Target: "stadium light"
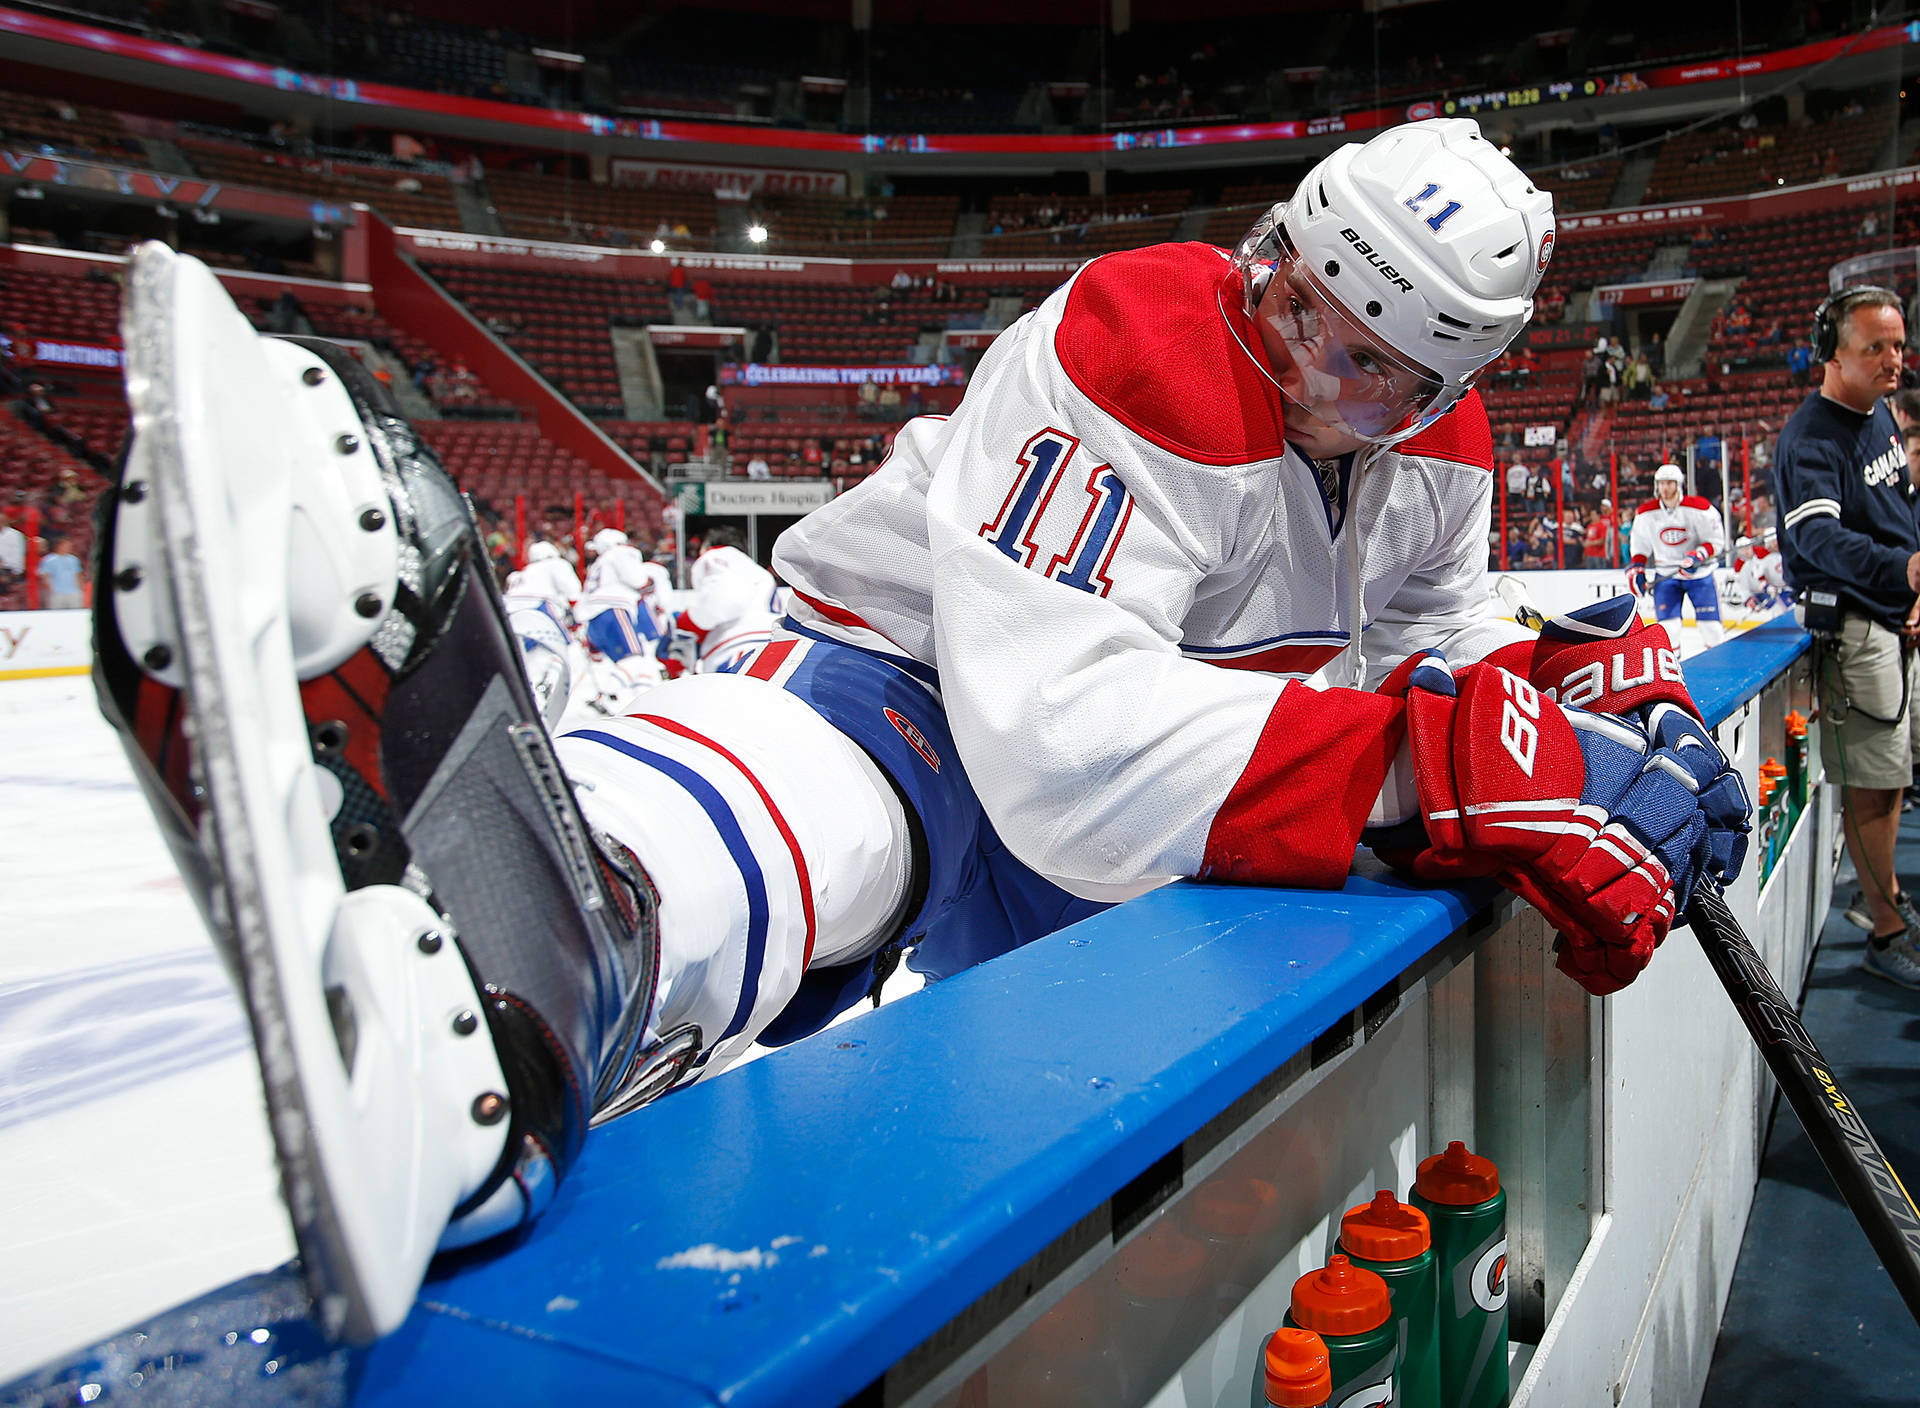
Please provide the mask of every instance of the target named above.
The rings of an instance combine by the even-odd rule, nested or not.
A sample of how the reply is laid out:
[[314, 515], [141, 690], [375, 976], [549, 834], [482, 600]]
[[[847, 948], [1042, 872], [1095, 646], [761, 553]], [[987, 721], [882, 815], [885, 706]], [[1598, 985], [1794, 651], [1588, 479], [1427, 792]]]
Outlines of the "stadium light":
[[766, 227], [758, 223], [754, 223], [748, 227], [747, 234], [749, 241], [757, 245], [765, 242], [769, 233]]
[[665, 241], [657, 237], [651, 241], [649, 248], [651, 252], [657, 255], [665, 253], [667, 249]]

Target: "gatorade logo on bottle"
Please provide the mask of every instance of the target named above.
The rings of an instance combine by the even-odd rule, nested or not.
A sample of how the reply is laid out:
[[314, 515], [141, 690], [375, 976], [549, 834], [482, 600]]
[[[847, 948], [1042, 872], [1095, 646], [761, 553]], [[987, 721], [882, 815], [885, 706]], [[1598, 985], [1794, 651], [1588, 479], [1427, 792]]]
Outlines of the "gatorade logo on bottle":
[[1384, 1382], [1361, 1387], [1341, 1400], [1339, 1404], [1330, 1406], [1330, 1408], [1389, 1408], [1395, 1401], [1395, 1385], [1393, 1376], [1389, 1376]]
[[1508, 1291], [1506, 1273], [1507, 1243], [1504, 1237], [1487, 1249], [1476, 1262], [1469, 1284], [1474, 1301], [1484, 1312], [1497, 1312], [1507, 1305]]

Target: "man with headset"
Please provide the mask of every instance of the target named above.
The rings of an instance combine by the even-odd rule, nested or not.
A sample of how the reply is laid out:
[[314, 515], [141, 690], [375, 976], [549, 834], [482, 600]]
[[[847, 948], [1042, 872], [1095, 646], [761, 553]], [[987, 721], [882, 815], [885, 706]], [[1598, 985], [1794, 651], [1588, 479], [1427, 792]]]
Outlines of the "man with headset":
[[1816, 677], [1822, 712], [1822, 762], [1841, 783], [1845, 836], [1873, 923], [1864, 963], [1867, 971], [1909, 988], [1920, 989], [1920, 921], [1893, 871], [1901, 798], [1920, 750], [1914, 707], [1914, 640], [1920, 632], [1920, 531], [1908, 494], [1905, 452], [1886, 398], [1899, 388], [1906, 334], [1898, 295], [1881, 287], [1856, 287], [1831, 295], [1815, 311], [1812, 338], [1822, 384], [1790, 417], [1779, 438], [1773, 464], [1786, 569], [1806, 624], [1818, 637]]

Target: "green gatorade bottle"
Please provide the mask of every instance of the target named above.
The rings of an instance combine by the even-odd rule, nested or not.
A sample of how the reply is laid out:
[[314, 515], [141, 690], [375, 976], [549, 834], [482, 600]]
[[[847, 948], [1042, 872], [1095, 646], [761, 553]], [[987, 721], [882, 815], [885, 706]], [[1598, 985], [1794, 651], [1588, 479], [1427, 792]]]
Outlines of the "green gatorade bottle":
[[1332, 1388], [1328, 1401], [1350, 1408], [1387, 1408], [1398, 1403], [1396, 1395], [1400, 1335], [1391, 1313], [1390, 1296], [1385, 1282], [1377, 1274], [1353, 1266], [1346, 1256], [1335, 1253], [1325, 1267], [1300, 1278], [1295, 1283], [1285, 1326], [1313, 1330], [1321, 1336], [1328, 1351]]
[[1321, 1336], [1310, 1330], [1282, 1326], [1264, 1343], [1262, 1354], [1262, 1394], [1255, 1402], [1273, 1408], [1326, 1408], [1333, 1386], [1328, 1349]]
[[1351, 1208], [1342, 1218], [1339, 1245], [1355, 1266], [1375, 1272], [1387, 1283], [1401, 1349], [1401, 1366], [1396, 1404], [1404, 1408], [1442, 1408], [1439, 1373], [1436, 1263], [1429, 1220], [1418, 1208], [1400, 1202], [1390, 1190], [1382, 1189], [1371, 1203]]
[[1420, 1162], [1411, 1201], [1430, 1221], [1437, 1267], [1441, 1402], [1444, 1408], [1504, 1408], [1509, 1399], [1505, 1200], [1493, 1161], [1470, 1153], [1461, 1141], [1452, 1141], [1443, 1152]]

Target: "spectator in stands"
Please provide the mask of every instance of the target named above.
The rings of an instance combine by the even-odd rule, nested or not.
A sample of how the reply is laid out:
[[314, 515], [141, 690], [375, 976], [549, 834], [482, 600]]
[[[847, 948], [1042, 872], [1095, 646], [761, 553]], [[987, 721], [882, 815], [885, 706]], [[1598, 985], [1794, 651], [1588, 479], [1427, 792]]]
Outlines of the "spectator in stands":
[[40, 560], [38, 572], [43, 588], [41, 605], [48, 610], [79, 609], [85, 605], [83, 585], [83, 567], [78, 558], [71, 553], [69, 540], [64, 537], [54, 539], [51, 551]]
[[881, 418], [885, 420], [901, 420], [902, 396], [897, 386], [889, 382], [880, 392], [878, 402]]
[[1610, 551], [1612, 534], [1611, 527], [1611, 500], [1602, 499], [1599, 508], [1591, 514], [1586, 524], [1583, 548], [1584, 565], [1589, 568], [1605, 568], [1617, 565]]
[[1552, 323], [1561, 321], [1565, 313], [1567, 300], [1564, 290], [1557, 285], [1547, 287], [1541, 298], [1540, 316], [1544, 322]]
[[1646, 351], [1641, 351], [1627, 367], [1624, 380], [1626, 394], [1629, 400], [1646, 400], [1652, 395], [1655, 379]]
[[877, 419], [879, 414], [879, 387], [875, 381], [868, 379], [860, 384], [857, 393], [857, 415], [862, 419], [868, 420]]
[[1583, 568], [1586, 530], [1578, 509], [1569, 504], [1560, 522], [1560, 544], [1562, 555], [1560, 565], [1569, 571]]
[[1796, 344], [1788, 350], [1786, 361], [1790, 379], [1796, 385], [1802, 384], [1807, 380], [1812, 364], [1811, 350], [1804, 342]]
[[763, 480], [771, 478], [771, 468], [763, 452], [756, 449], [752, 454], [747, 464], [746, 472], [748, 479]]
[[1880, 227], [1878, 213], [1870, 209], [1865, 214], [1859, 224], [1857, 234], [1862, 239], [1871, 239], [1878, 236]]
[[1609, 384], [1609, 360], [1607, 354], [1606, 339], [1601, 338], [1582, 362], [1582, 401], [1591, 408], [1596, 408], [1601, 404], [1603, 392]]
[[1521, 460], [1515, 460], [1506, 471], [1505, 479], [1507, 495], [1510, 500], [1520, 500], [1526, 496], [1529, 474], [1527, 466]]

